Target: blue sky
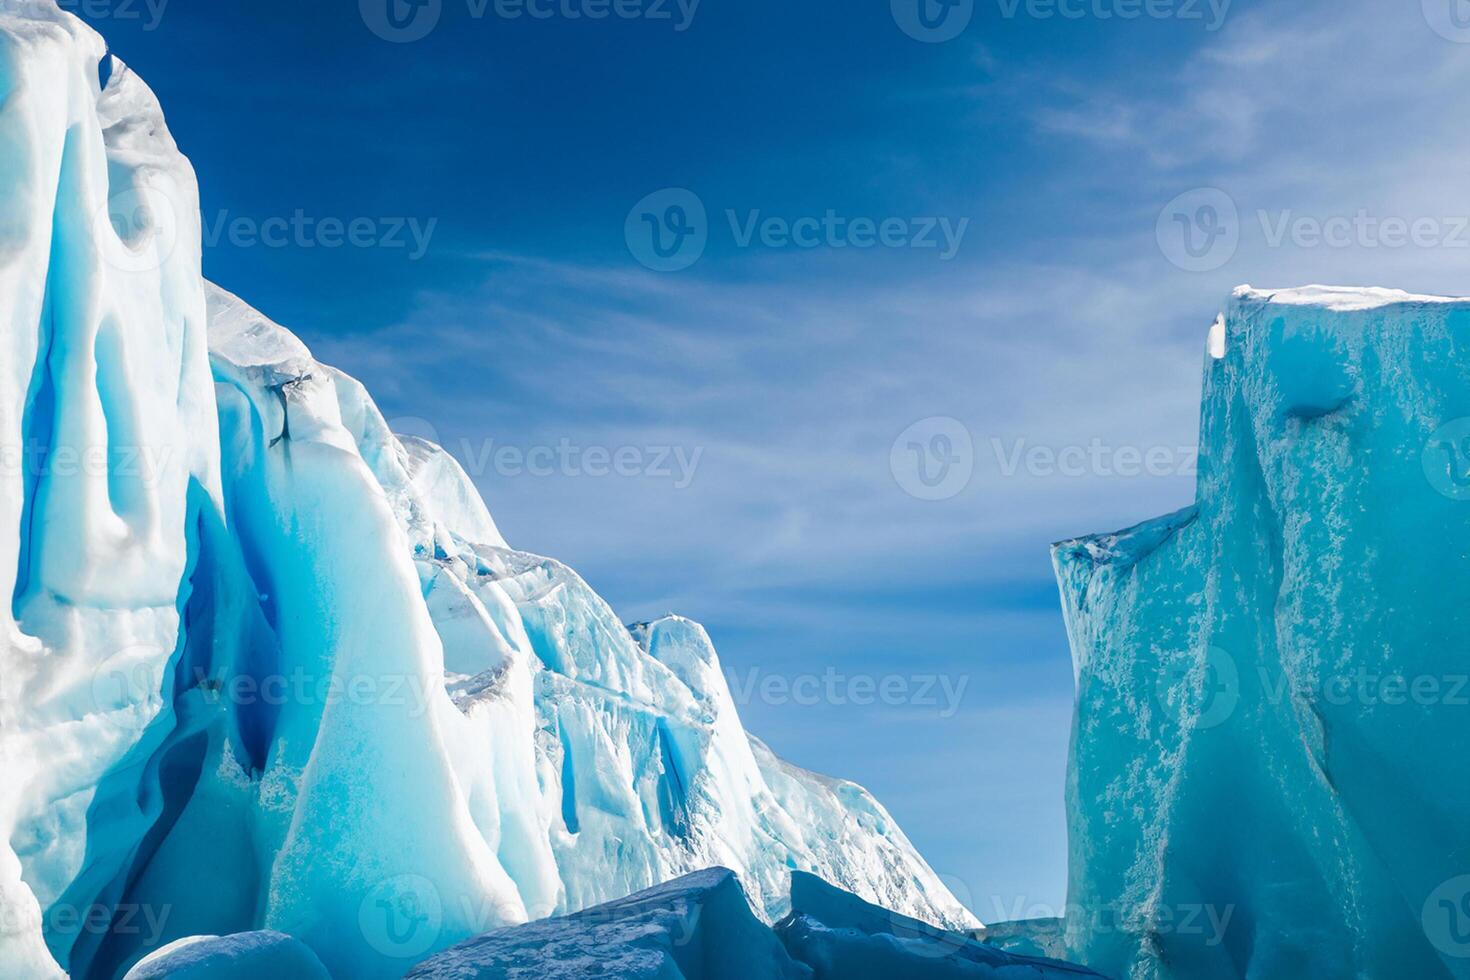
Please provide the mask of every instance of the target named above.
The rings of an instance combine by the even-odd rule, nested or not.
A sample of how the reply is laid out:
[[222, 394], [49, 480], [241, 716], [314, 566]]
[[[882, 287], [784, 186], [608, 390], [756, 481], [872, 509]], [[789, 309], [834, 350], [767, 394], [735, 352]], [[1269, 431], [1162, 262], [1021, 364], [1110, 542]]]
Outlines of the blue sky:
[[[1470, 79], [1470, 4], [1225, 0], [927, 0], [933, 32], [920, 28], [916, 2], [621, 1], [623, 16], [590, 19], [600, 0], [541, 0], [538, 18], [470, 0], [397, 8], [406, 32], [393, 40], [385, 2], [80, 0], [75, 6], [154, 87], [202, 182], [206, 274], [298, 332], [320, 356], [364, 380], [401, 430], [437, 438], [469, 465], [511, 543], [570, 562], [630, 621], [675, 610], [708, 624], [736, 687], [747, 725], [795, 763], [858, 780], [878, 793], [946, 880], [987, 920], [1048, 913], [1065, 901], [1064, 777], [1073, 679], [1046, 546], [1057, 538], [1125, 526], [1189, 502], [1205, 332], [1232, 286], [1334, 282], [1470, 293], [1470, 135], [1450, 120]], [[675, 272], [653, 271], [643, 228], [682, 228], [670, 206], [694, 202], [705, 213]], [[331, 244], [322, 220], [360, 221], [368, 247]], [[595, 451], [623, 452], [628, 475], [602, 474]], [[231, 229], [281, 227], [303, 227], [270, 244]], [[547, 470], [514, 461], [540, 448]]]

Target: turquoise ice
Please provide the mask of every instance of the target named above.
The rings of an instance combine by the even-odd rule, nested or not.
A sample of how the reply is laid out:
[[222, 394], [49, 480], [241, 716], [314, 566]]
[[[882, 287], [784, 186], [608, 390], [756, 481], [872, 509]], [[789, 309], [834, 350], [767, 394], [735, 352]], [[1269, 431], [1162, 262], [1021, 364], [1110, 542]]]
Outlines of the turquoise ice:
[[1060, 543], [1053, 552], [1075, 659], [1077, 705], [1068, 793], [1070, 848], [1069, 946], [1081, 962], [1128, 980], [1296, 980], [1303, 977], [1470, 977], [1470, 660], [1463, 647], [1470, 614], [1470, 303], [1378, 290], [1310, 288], [1272, 292], [1242, 287], [1213, 332], [1205, 366], [1198, 493], [1193, 507], [1123, 532]]

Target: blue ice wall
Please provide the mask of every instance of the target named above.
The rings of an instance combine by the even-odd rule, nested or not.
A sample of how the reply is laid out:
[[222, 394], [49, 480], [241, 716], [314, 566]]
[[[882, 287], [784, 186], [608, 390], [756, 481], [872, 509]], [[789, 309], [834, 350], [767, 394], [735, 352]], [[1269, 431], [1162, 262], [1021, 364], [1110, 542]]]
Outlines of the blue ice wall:
[[1124, 532], [1060, 543], [1053, 550], [1077, 673], [1077, 705], [1068, 788], [1071, 874], [1067, 939], [1075, 958], [1111, 975], [1130, 978], [1293, 980], [1304, 977], [1470, 977], [1470, 782], [1470, 657], [1463, 642], [1470, 625], [1470, 304], [1378, 290], [1306, 289], [1269, 293], [1243, 288], [1233, 296], [1205, 367], [1199, 486], [1194, 507]]

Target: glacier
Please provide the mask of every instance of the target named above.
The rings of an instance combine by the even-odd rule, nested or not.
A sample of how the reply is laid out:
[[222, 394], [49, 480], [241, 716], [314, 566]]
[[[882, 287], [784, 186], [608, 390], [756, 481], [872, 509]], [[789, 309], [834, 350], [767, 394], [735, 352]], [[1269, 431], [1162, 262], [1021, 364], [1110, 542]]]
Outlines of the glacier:
[[1470, 617], [1465, 526], [1470, 518], [1470, 302], [1381, 290], [1320, 287], [1270, 291], [1241, 287], [1213, 329], [1205, 362], [1197, 501], [1185, 510], [1124, 531], [1059, 543], [1053, 550], [1078, 683], [1068, 786], [1070, 873], [1066, 944], [1076, 960], [1126, 980], [1294, 980], [1301, 977], [1458, 978], [1470, 976], [1470, 695], [1463, 657], [1455, 646]]
[[308, 958], [336, 977], [395, 977], [434, 952], [489, 930], [581, 911], [716, 865], [734, 870], [760, 918], [773, 922], [789, 912], [791, 871], [811, 872], [865, 899], [942, 927], [977, 927], [879, 803], [860, 787], [789, 766], [745, 731], [707, 632], [677, 616], [628, 628], [572, 569], [508, 546], [468, 475], [436, 445], [394, 435], [361, 384], [315, 359], [297, 337], [202, 277], [197, 177], [171, 138], [155, 95], [91, 30], [50, 0], [15, 0], [0, 7], [0, 343], [0, 587], [13, 598], [0, 615], [0, 972], [8, 978], [112, 978], [220, 957]]

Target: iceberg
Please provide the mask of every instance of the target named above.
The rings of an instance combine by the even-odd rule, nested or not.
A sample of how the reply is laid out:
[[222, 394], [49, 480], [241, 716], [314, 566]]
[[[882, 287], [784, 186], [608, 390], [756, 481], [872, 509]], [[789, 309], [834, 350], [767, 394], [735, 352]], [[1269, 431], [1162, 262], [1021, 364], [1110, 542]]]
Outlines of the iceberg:
[[1205, 363], [1198, 494], [1193, 507], [1125, 531], [1064, 542], [1053, 551], [1075, 661], [1077, 703], [1068, 786], [1070, 891], [1065, 939], [1074, 957], [1111, 976], [1136, 980], [1290, 979], [1308, 977], [1470, 977], [1470, 796], [1470, 685], [1453, 641], [1465, 633], [1470, 606], [1465, 533], [1470, 514], [1470, 302], [1380, 290], [1318, 287], [1273, 292], [1241, 287], [1216, 326]]
[[469, 476], [438, 446], [393, 434], [362, 384], [315, 359], [297, 337], [201, 276], [197, 178], [171, 138], [155, 95], [90, 29], [49, 0], [0, 4], [0, 242], [0, 588], [12, 597], [0, 610], [0, 973], [8, 978], [114, 978], [194, 956], [295, 955], [259, 937], [290, 936], [335, 977], [395, 977], [434, 952], [487, 931], [591, 908], [717, 865], [737, 872], [758, 917], [771, 922], [788, 913], [790, 871], [811, 871], [864, 898], [942, 927], [977, 927], [879, 803], [859, 786], [790, 767], [744, 730], [708, 634], [677, 616], [628, 628], [577, 574], [558, 562], [509, 547]]

